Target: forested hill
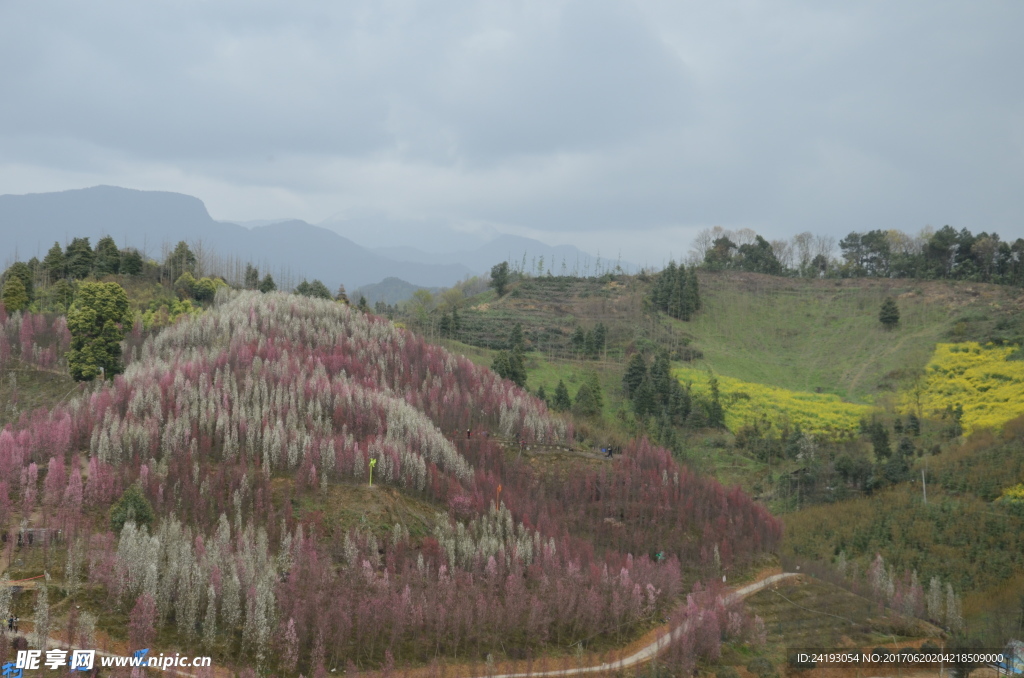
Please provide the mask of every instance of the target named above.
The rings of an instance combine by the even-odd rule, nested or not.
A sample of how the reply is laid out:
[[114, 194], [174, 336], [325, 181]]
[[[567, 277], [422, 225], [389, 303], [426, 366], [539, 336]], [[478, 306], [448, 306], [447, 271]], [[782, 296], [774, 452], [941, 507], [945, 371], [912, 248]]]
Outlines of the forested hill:
[[460, 264], [436, 264], [399, 262], [368, 250], [332, 231], [300, 221], [280, 222], [252, 229], [213, 220], [199, 199], [181, 194], [101, 186], [92, 188], [54, 193], [0, 196], [0, 259], [27, 260], [34, 256], [41, 259], [54, 242], [63, 244], [75, 237], [89, 237], [94, 242], [109, 234], [121, 246], [131, 246], [156, 259], [166, 258], [160, 248], [182, 241], [200, 245], [206, 257], [226, 257], [255, 263], [265, 270], [292, 271], [294, 275], [319, 279], [333, 289], [342, 283], [351, 288], [380, 281], [383, 277], [396, 276], [418, 285], [431, 287], [455, 284], [471, 270]]
[[[0, 526], [9, 531], [61, 529], [61, 540], [47, 550], [20, 547], [6, 574], [13, 581], [51, 573], [15, 611], [51, 628], [97, 628], [136, 647], [205, 648], [220, 666], [246, 666], [282, 675], [324, 675], [325, 667], [374, 667], [427, 662], [439, 657], [523, 657], [566, 647], [621, 644], [671, 612], [683, 587], [749, 568], [781, 541], [781, 524], [751, 498], [679, 465], [668, 451], [639, 440], [601, 466], [581, 466], [567, 478], [548, 478], [501, 443], [509, 440], [556, 449], [573, 444], [573, 423], [512, 383], [393, 324], [340, 303], [279, 293], [224, 292], [209, 311], [145, 338], [139, 327], [125, 339], [126, 372], [50, 409], [26, 413], [0, 433]], [[3, 319], [2, 336], [22, 364], [43, 351], [59, 352], [69, 339], [64, 319], [17, 313]], [[717, 638], [743, 630], [743, 617], [728, 617], [709, 599], [708, 610], [693, 608]]]

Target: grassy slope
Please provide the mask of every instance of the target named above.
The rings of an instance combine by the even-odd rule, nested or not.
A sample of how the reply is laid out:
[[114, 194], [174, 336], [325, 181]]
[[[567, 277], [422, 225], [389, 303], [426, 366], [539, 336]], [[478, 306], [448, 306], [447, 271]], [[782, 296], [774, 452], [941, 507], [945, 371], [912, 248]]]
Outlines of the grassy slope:
[[43, 407], [49, 408], [72, 394], [78, 388], [68, 375], [52, 371], [47, 371], [24, 365], [14, 359], [11, 364], [0, 375], [0, 428], [10, 423], [16, 423], [21, 414]]
[[[445, 342], [449, 348], [489, 367], [494, 352], [474, 346], [503, 347], [513, 323], [522, 323], [528, 346], [528, 386], [532, 391], [542, 384], [549, 395], [560, 378], [564, 380], [572, 395], [588, 371], [597, 371], [605, 393], [605, 428], [624, 436], [637, 432], [621, 424], [616, 415], [629, 406], [622, 401], [620, 384], [627, 350], [648, 342], [673, 350], [688, 343], [703, 352], [705, 359], [674, 366], [712, 370], [722, 375], [799, 391], [821, 390], [861, 404], [878, 400], [899, 386], [904, 377], [928, 363], [936, 342], [990, 336], [995, 325], [1022, 304], [1016, 290], [998, 286], [911, 280], [820, 280], [792, 279], [742, 273], [700, 273], [704, 309], [689, 323], [644, 311], [651, 282], [625, 276], [611, 282], [592, 280], [531, 279], [514, 283], [507, 295], [498, 299], [492, 289], [468, 300], [460, 312], [464, 326], [459, 342]], [[753, 493], [767, 481], [765, 464], [732, 450], [718, 434], [691, 435], [687, 445], [691, 464], [729, 484], [738, 483]], [[573, 360], [569, 338], [575, 326], [591, 327], [599, 320], [608, 326], [609, 347], [601, 361]], [[903, 316], [899, 327], [891, 332], [883, 330], [876, 317], [883, 298], [896, 296]]]
[[[572, 395], [586, 372], [596, 370], [604, 388], [606, 425], [631, 434], [616, 423], [616, 414], [626, 406], [619, 393], [626, 351], [647, 341], [672, 350], [689, 343], [704, 353], [704, 359], [674, 366], [713, 370], [722, 375], [799, 391], [821, 390], [858, 403], [876, 402], [900, 386], [900, 382], [927, 363], [937, 341], [987, 338], [1023, 304], [1017, 289], [957, 282], [900, 280], [814, 280], [781, 278], [747, 273], [700, 273], [704, 309], [689, 323], [644, 311], [651, 282], [622, 276], [618, 281], [538, 279], [515, 282], [507, 295], [499, 299], [492, 290], [467, 300], [461, 314], [464, 325], [460, 340], [484, 346], [502, 347], [514, 322], [522, 323], [528, 346], [528, 388], [543, 385], [549, 396], [560, 378], [565, 381]], [[754, 491], [766, 467], [727, 448], [718, 435], [691, 436], [688, 446], [692, 464], [728, 483], [737, 482]], [[571, 360], [570, 334], [576, 326], [590, 327], [599, 320], [609, 327], [609, 348], [601, 361]], [[903, 316], [899, 327], [891, 332], [882, 329], [877, 317], [883, 298], [896, 296]], [[448, 347], [482, 365], [490, 365], [493, 352], [458, 342], [447, 342]]]
[[[701, 287], [704, 309], [689, 323], [653, 316], [644, 310], [651, 283], [625, 276], [610, 282], [591, 280], [532, 279], [516, 282], [506, 296], [499, 299], [490, 291], [468, 300], [462, 314], [464, 328], [459, 339], [468, 344], [491, 348], [502, 348], [513, 323], [522, 323], [529, 348], [562, 358], [572, 357], [568, 339], [576, 326], [591, 327], [601, 320], [609, 329], [608, 365], [593, 364], [596, 370], [622, 369], [621, 362], [629, 346], [646, 340], [673, 350], [690, 341], [705, 357], [689, 365], [707, 367], [726, 376], [798, 391], [825, 391], [856, 402], [871, 402], [881, 393], [893, 389], [906, 370], [924, 367], [938, 342], [985, 338], [994, 334], [993, 327], [1024, 308], [1018, 289], [960, 282], [870, 279], [822, 280], [780, 278], [755, 274], [701, 272]], [[886, 331], [878, 321], [878, 309], [887, 295], [896, 297], [902, 315], [898, 329]], [[548, 386], [542, 370], [540, 382]]]
[[[906, 280], [795, 280], [748, 274], [709, 274], [702, 276], [704, 310], [685, 326], [705, 355], [703, 363], [723, 375], [798, 391], [822, 390], [858, 402], [870, 402], [882, 391], [891, 389], [901, 370], [923, 367], [930, 358], [936, 342], [948, 339], [952, 332], [969, 333], [971, 318], [978, 320], [1020, 303], [1015, 290], [993, 286]], [[878, 321], [878, 309], [886, 296], [895, 296], [901, 311], [900, 326], [890, 333]], [[957, 327], [965, 315], [969, 320]]]

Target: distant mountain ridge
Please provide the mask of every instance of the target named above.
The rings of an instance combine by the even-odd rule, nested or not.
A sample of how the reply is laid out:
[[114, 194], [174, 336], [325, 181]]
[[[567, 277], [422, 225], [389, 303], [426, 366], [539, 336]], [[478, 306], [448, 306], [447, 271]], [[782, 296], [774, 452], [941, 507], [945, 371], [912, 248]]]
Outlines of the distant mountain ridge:
[[0, 261], [41, 257], [55, 241], [64, 244], [74, 237], [89, 237], [94, 245], [98, 238], [110, 234], [120, 246], [133, 246], [159, 260], [163, 244], [200, 241], [219, 256], [237, 258], [273, 272], [288, 270], [297, 280], [318, 278], [333, 289], [342, 283], [351, 289], [394, 276], [425, 287], [450, 286], [467, 275], [471, 270], [460, 264], [436, 264], [428, 262], [400, 262], [373, 252], [330, 230], [297, 220], [274, 223], [249, 229], [236, 224], [214, 221], [199, 198], [176, 193], [99, 186], [60, 192], [22, 195], [0, 195]]
[[372, 248], [375, 253], [396, 260], [424, 263], [430, 260], [439, 264], [460, 264], [480, 274], [488, 272], [495, 263], [507, 261], [515, 267], [521, 267], [529, 273], [545, 274], [550, 271], [552, 275], [569, 274], [583, 275], [588, 270], [597, 270], [599, 264], [602, 270], [612, 270], [618, 264], [627, 272], [636, 268], [632, 263], [594, 256], [571, 245], [552, 246], [533, 239], [511, 235], [500, 236], [473, 249], [444, 253], [428, 253], [414, 247], [404, 246], [395, 246]]
[[[164, 256], [164, 246], [172, 247], [179, 241], [198, 242], [221, 258], [248, 261], [277, 277], [286, 272], [296, 283], [303, 279], [319, 279], [333, 290], [343, 283], [350, 290], [397, 277], [415, 288], [448, 287], [471, 275], [486, 275], [494, 264], [505, 261], [536, 274], [543, 260], [543, 272], [577, 274], [596, 271], [599, 259], [570, 245], [551, 246], [533, 239], [504, 234], [471, 249], [433, 254], [404, 244], [368, 249], [332, 229], [298, 220], [254, 220], [240, 224], [212, 219], [201, 199], [180, 193], [136, 190], [107, 185], [58, 192], [20, 195], [0, 195], [0, 264], [43, 256], [55, 241], [65, 245], [74, 237], [88, 237], [94, 245], [99, 238], [111, 235], [119, 246], [131, 246], [158, 260]], [[616, 262], [602, 259], [601, 269], [612, 270]], [[396, 227], [396, 223], [381, 222], [380, 228]], [[445, 230], [440, 224], [432, 223], [431, 228]], [[633, 266], [622, 261], [624, 270]], [[374, 229], [372, 221], [363, 226]]]

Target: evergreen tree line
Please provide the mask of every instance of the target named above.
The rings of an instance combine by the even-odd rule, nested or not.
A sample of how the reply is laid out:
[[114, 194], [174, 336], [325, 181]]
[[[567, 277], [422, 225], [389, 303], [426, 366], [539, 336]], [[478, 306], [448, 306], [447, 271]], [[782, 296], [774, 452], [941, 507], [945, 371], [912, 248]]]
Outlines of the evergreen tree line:
[[689, 385], [683, 385], [672, 376], [670, 359], [668, 353], [661, 350], [649, 364], [643, 353], [634, 353], [630, 360], [623, 378], [622, 386], [625, 397], [631, 402], [634, 414], [641, 421], [655, 421], [659, 423], [658, 435], [659, 441], [666, 446], [673, 441], [673, 427], [704, 428], [725, 428], [725, 412], [720, 399], [717, 380], [711, 379], [709, 393], [703, 397], [695, 395]]
[[[521, 324], [517, 323], [510, 333], [506, 349], [499, 351], [492, 361], [491, 369], [500, 376], [511, 381], [520, 387], [525, 387], [527, 378], [524, 353], [525, 349], [523, 332]], [[457, 317], [454, 307], [452, 313], [457, 322]]]
[[589, 373], [577, 391], [575, 397], [570, 396], [568, 388], [562, 379], [560, 379], [553, 393], [549, 396], [542, 384], [538, 389], [536, 395], [554, 411], [563, 412], [571, 411], [576, 415], [582, 417], [599, 417], [603, 411], [604, 401], [603, 391], [597, 373]]
[[701, 308], [701, 302], [698, 282], [696, 271], [692, 268], [688, 271], [684, 265], [677, 266], [674, 261], [670, 261], [667, 267], [659, 274], [651, 292], [651, 301], [654, 308], [674, 318], [687, 321]]
[[34, 305], [38, 308], [64, 312], [70, 307], [75, 295], [75, 283], [90, 276], [101, 277], [107, 275], [142, 275], [146, 263], [141, 254], [133, 248], [119, 249], [110, 236], [100, 239], [94, 250], [87, 238], [74, 238], [64, 249], [56, 241], [41, 261], [35, 256], [27, 262], [17, 261], [6, 270], [0, 280], [4, 306], [9, 311], [26, 310]]
[[[695, 240], [692, 252], [694, 262], [709, 270], [736, 270], [784, 276], [819, 277], [869, 277], [962, 280], [1024, 286], [1024, 238], [1018, 238], [1012, 242], [1004, 240], [996, 232], [975, 234], [965, 228], [957, 230], [947, 225], [938, 230], [926, 229], [914, 236], [895, 229], [885, 230], [853, 231], [837, 242], [833, 237], [802, 233], [788, 240], [768, 241], [748, 228], [732, 231], [718, 227], [703, 231]], [[834, 256], [838, 244], [839, 257]]]
[[603, 323], [599, 322], [592, 328], [588, 330], [584, 330], [582, 326], [577, 326], [571, 339], [572, 345], [577, 357], [585, 357], [595, 360], [599, 358], [606, 347], [607, 343], [607, 328]]
[[26, 262], [17, 261], [9, 267], [0, 279], [4, 306], [9, 311], [19, 311], [31, 309], [63, 313], [69, 310], [78, 293], [78, 283], [89, 278], [97, 279], [116, 275], [146, 279], [172, 287], [181, 299], [200, 301], [212, 301], [218, 287], [226, 285], [226, 281], [220, 276], [196, 278], [198, 257], [183, 240], [169, 253], [162, 264], [146, 258], [135, 248], [119, 249], [112, 237], [107, 236], [99, 240], [94, 249], [87, 238], [74, 238], [64, 249], [56, 241], [41, 261], [35, 257]]

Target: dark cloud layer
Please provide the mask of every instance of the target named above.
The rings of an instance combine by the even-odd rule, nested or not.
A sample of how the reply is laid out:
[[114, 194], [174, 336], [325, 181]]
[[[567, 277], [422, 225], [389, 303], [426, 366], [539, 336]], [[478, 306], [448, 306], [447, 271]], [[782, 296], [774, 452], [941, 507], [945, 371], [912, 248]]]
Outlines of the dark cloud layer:
[[[1024, 5], [1018, 2], [720, 2], [571, 0], [535, 2], [429, 2], [366, 0], [341, 3], [193, 2], [3, 3], [0, 19], [0, 193], [57, 190], [101, 183], [187, 192], [202, 198], [217, 218], [253, 219], [286, 214], [317, 222], [374, 213], [395, 221], [443, 222], [467, 232], [513, 232], [615, 251], [637, 260], [660, 260], [667, 247], [682, 253], [693, 231], [712, 224], [754, 227], [775, 238], [808, 229], [843, 234], [853, 228], [918, 228], [946, 223], [1024, 236], [1024, 98], [1018, 66], [1024, 62]], [[371, 241], [423, 236], [400, 231], [365, 235]]]

